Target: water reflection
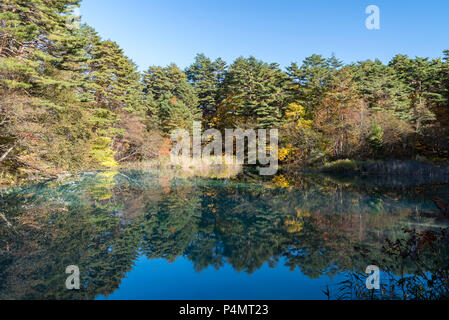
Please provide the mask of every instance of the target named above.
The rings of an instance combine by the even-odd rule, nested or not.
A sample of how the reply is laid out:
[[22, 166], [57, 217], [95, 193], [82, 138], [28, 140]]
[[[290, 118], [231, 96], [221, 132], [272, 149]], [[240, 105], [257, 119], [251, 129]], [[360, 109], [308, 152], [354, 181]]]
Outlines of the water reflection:
[[[298, 272], [309, 279], [318, 279], [323, 276], [336, 276], [348, 271], [362, 272], [373, 260], [356, 248], [362, 247], [379, 256], [386, 237], [393, 239], [401, 235], [404, 227], [420, 230], [447, 226], [447, 222], [435, 211], [431, 199], [433, 195], [448, 198], [449, 188], [445, 181], [425, 181], [417, 177], [353, 178], [316, 175], [283, 174], [270, 179], [262, 179], [253, 173], [245, 172], [233, 177], [227, 173], [212, 178], [193, 176], [185, 178], [170, 172], [125, 170], [85, 174], [78, 178], [61, 182], [55, 181], [33, 186], [4, 190], [1, 195], [0, 211], [6, 220], [0, 222], [0, 299], [90, 299], [111, 294], [117, 290], [124, 277], [143, 256], [151, 260], [162, 259], [173, 263], [182, 256], [198, 273], [212, 267], [219, 271], [228, 268], [251, 275], [267, 266], [271, 268], [289, 267], [290, 272]], [[72, 264], [79, 265], [81, 272], [82, 290], [73, 292], [65, 289], [65, 267]], [[412, 272], [412, 265], [404, 267]]]

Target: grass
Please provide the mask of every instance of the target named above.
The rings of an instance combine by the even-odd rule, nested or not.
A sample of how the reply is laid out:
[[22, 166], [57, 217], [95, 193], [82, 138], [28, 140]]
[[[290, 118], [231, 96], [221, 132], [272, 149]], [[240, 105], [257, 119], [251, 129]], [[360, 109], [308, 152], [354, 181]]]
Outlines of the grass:
[[122, 165], [123, 168], [136, 169], [155, 169], [171, 171], [176, 171], [178, 175], [189, 177], [190, 176], [195, 176], [223, 178], [228, 178], [237, 174], [243, 169], [242, 165], [234, 163], [235, 158], [224, 157], [216, 157], [202, 158], [198, 159], [189, 157], [178, 157], [175, 162], [168, 157], [161, 157], [147, 161], [126, 163]]
[[339, 160], [331, 162], [324, 164], [322, 168], [321, 167], [321, 171], [325, 172], [334, 173], [352, 173], [358, 171], [358, 166], [355, 160], [343, 159], [343, 160]]

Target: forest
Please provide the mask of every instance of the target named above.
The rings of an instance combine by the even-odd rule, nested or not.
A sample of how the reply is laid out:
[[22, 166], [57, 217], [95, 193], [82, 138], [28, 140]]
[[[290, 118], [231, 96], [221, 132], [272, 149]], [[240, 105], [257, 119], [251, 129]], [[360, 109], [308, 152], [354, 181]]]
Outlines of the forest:
[[203, 128], [278, 128], [280, 134], [279, 159], [282, 163], [297, 167], [323, 165], [337, 160], [412, 159], [440, 163], [447, 162], [449, 155], [449, 50], [443, 51], [441, 57], [433, 58], [415, 57], [399, 54], [386, 63], [370, 60], [343, 64], [336, 56], [327, 57], [314, 53], [299, 63], [293, 62], [284, 69], [279, 64], [261, 61], [254, 57], [240, 57], [231, 63], [198, 54], [184, 71], [175, 64], [166, 66], [151, 66], [141, 73], [116, 42], [103, 39], [88, 25], [68, 22], [78, 19], [72, 14], [82, 0], [3, 0], [0, 4], [0, 184], [13, 184], [20, 180], [40, 176], [56, 176], [61, 173], [91, 169], [114, 168], [168, 156], [169, 134], [173, 128], [190, 129], [194, 120], [202, 121]]

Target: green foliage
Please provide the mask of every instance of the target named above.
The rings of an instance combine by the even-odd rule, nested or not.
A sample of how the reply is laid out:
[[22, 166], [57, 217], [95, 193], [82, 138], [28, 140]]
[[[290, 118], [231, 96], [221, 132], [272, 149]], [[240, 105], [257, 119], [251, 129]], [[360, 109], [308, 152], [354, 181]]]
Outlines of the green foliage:
[[202, 119], [198, 103], [198, 99], [192, 86], [188, 81], [186, 74], [173, 64], [166, 67], [150, 67], [148, 71], [144, 72], [143, 80], [144, 86], [144, 92], [147, 98], [151, 103], [160, 121], [161, 128], [167, 133], [174, 129], [179, 128], [190, 129], [194, 120]]
[[384, 134], [382, 128], [380, 127], [375, 123], [374, 122], [371, 128], [371, 133], [369, 139], [369, 141], [372, 147], [377, 151], [381, 151], [383, 148], [383, 136]]
[[432, 109], [440, 103], [444, 103], [443, 95], [441, 91], [442, 80], [440, 75], [442, 67], [441, 59], [436, 59], [430, 60], [427, 58], [416, 57], [414, 60], [405, 55], [397, 55], [392, 60], [389, 65], [396, 71], [399, 77], [404, 83], [410, 87], [410, 107], [413, 113], [412, 121], [413, 121], [416, 131], [420, 132], [422, 128], [427, 126], [432, 121], [436, 119]]
[[195, 92], [198, 97], [199, 106], [203, 113], [203, 117], [207, 120], [210, 120], [217, 111], [217, 105], [219, 98], [219, 92], [225, 76], [226, 68], [226, 64], [223, 60], [219, 58], [214, 61], [212, 61], [203, 54], [198, 54], [195, 58], [195, 62], [190, 67], [186, 69], [186, 74], [190, 82], [193, 84]]
[[[413, 183], [413, 172], [410, 180], [400, 178], [392, 181], [391, 176], [364, 178], [338, 178], [327, 175], [298, 175], [297, 169], [268, 181], [246, 172], [230, 179], [188, 178], [170, 178], [170, 172], [139, 170], [121, 170], [100, 172], [63, 181], [54, 180], [21, 188], [16, 187], [0, 194], [0, 211], [13, 227], [9, 227], [0, 216], [0, 299], [92, 299], [115, 292], [139, 256], [172, 262], [181, 257], [190, 263], [196, 271], [226, 267], [250, 274], [267, 265], [274, 267], [281, 264], [312, 279], [355, 271], [364, 272], [367, 265], [394, 266], [393, 275], [409, 274], [415, 271], [416, 266], [407, 255], [403, 261], [398, 253], [391, 257], [382, 250], [386, 238], [399, 238], [403, 227], [412, 223], [416, 227], [446, 223], [425, 213], [416, 224], [416, 212], [428, 212], [427, 194], [432, 188], [423, 189], [423, 183]], [[445, 242], [434, 251], [410, 241], [403, 249], [418, 248], [424, 251], [419, 260], [422, 271], [441, 271], [447, 284], [447, 237], [441, 237]], [[80, 267], [82, 290], [68, 290], [64, 287], [66, 266], [75, 263]], [[369, 254], [363, 254], [356, 247], [369, 249]]]
[[359, 87], [360, 93], [364, 100], [370, 110], [389, 111], [397, 117], [405, 121], [410, 121], [413, 117], [410, 107], [410, 87], [400, 79], [399, 75], [392, 67], [384, 65], [378, 60], [372, 61], [370, 60], [356, 64], [353, 68], [355, 73], [355, 79]]
[[287, 73], [291, 81], [290, 88], [292, 94], [294, 98], [306, 107], [306, 113], [309, 118], [313, 118], [316, 109], [320, 106], [321, 102], [325, 96], [326, 91], [329, 89], [330, 83], [334, 74], [342, 65], [335, 57], [333, 57], [326, 59], [320, 55], [315, 54], [305, 59], [300, 67], [296, 63], [292, 63], [287, 69]]
[[384, 156], [410, 158], [418, 155], [430, 158], [447, 159], [447, 137], [449, 133], [449, 51], [444, 51], [443, 58], [411, 58], [398, 54], [386, 65], [376, 59], [344, 65], [334, 56], [328, 58], [315, 54], [304, 59], [301, 64], [293, 63], [284, 71], [275, 63], [267, 63], [252, 57], [240, 57], [228, 66], [221, 58], [213, 60], [200, 53], [184, 72], [174, 64], [164, 67], [152, 66], [143, 75], [115, 42], [103, 39], [88, 25], [72, 25], [67, 21], [74, 19], [73, 10], [80, 5], [80, 0], [28, 0], [3, 0], [0, 6], [0, 170], [9, 176], [23, 176], [23, 171], [54, 175], [63, 170], [115, 166], [116, 162], [140, 160], [157, 157], [162, 147], [161, 138], [177, 128], [191, 129], [193, 120], [202, 120], [204, 128], [281, 128], [281, 160], [299, 165], [345, 158], [363, 159]]
[[114, 140], [124, 132], [120, 125], [120, 116], [139, 115], [141, 121], [150, 124], [151, 113], [149, 103], [144, 99], [143, 85], [140, 81], [140, 76], [134, 63], [124, 56], [123, 50], [114, 42], [101, 40], [94, 30], [87, 26], [79, 26], [75, 28], [68, 23], [68, 19], [73, 9], [81, 2], [60, 0], [51, 2], [38, 0], [22, 1], [6, 0], [0, 4], [0, 19], [2, 27], [0, 31], [0, 92], [1, 119], [0, 138], [1, 142], [0, 151], [5, 157], [2, 162], [2, 170], [21, 170], [25, 168], [45, 174], [54, 174], [61, 170], [77, 170], [90, 167], [109, 167], [117, 165], [114, 159]]
[[278, 63], [267, 64], [253, 57], [245, 58], [240, 57], [229, 68], [225, 76], [223, 84], [223, 98], [220, 103], [218, 114], [219, 118], [216, 119], [217, 126], [222, 128], [227, 127], [233, 127], [239, 124], [251, 123], [261, 128], [268, 128], [278, 125], [281, 121], [282, 114], [286, 105], [285, 94], [286, 76], [279, 68]]

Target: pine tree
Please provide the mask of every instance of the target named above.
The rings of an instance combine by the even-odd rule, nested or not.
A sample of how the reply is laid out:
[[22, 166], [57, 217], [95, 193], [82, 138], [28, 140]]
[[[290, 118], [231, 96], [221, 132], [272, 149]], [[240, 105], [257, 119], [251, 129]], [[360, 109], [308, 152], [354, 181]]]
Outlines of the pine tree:
[[300, 68], [296, 63], [292, 63], [287, 69], [287, 70], [291, 83], [290, 89], [292, 100], [301, 103], [306, 109], [306, 115], [309, 119], [313, 119], [315, 115], [315, 111], [322, 101], [328, 89], [329, 84], [336, 70], [341, 67], [341, 62], [333, 56], [328, 59], [326, 59], [320, 55], [315, 54], [305, 59]]
[[147, 107], [143, 99], [143, 86], [140, 80], [140, 76], [134, 63], [125, 56], [123, 51], [115, 42], [109, 41], [102, 41], [94, 32], [90, 31], [90, 36], [92, 45], [90, 51], [91, 58], [89, 62], [90, 70], [90, 77], [94, 85], [94, 99], [92, 113], [90, 121], [94, 127], [94, 131], [97, 136], [93, 147], [92, 154], [103, 166], [114, 166], [115, 162], [113, 158], [114, 153], [111, 149], [114, 143], [115, 138], [123, 136], [124, 132], [120, 125], [120, 117], [126, 117], [137, 113], [143, 117], [147, 111]]
[[145, 96], [152, 102], [160, 120], [162, 129], [167, 133], [174, 129], [179, 128], [190, 129], [194, 120], [201, 120], [201, 114], [198, 105], [198, 99], [192, 86], [188, 81], [186, 74], [174, 64], [164, 67], [151, 67], [144, 74], [143, 79]]
[[197, 96], [200, 108], [203, 112], [203, 117], [206, 119], [211, 119], [216, 111], [220, 88], [223, 81], [227, 65], [223, 60], [219, 58], [214, 61], [212, 61], [203, 54], [198, 54], [195, 58], [195, 62], [185, 71], [189, 80], [193, 85]]
[[402, 81], [395, 70], [391, 66], [386, 66], [379, 60], [373, 61], [369, 60], [364, 62], [360, 62], [352, 67], [356, 75], [354, 78], [358, 85], [361, 94], [369, 110], [376, 111], [385, 111], [390, 112], [396, 117], [405, 121], [411, 121], [413, 115], [410, 111], [410, 98], [411, 88]]
[[445, 50], [443, 53], [444, 55], [443, 59], [443, 63], [441, 72], [442, 86], [441, 90], [442, 94], [445, 98], [445, 105], [449, 112], [449, 50]]
[[[71, 28], [66, 22], [67, 16], [80, 1], [46, 1], [36, 0], [26, 1], [6, 0], [1, 3], [0, 23], [2, 27], [0, 31], [0, 99], [2, 123], [1, 132], [2, 146], [8, 154], [3, 153], [2, 160], [8, 159], [10, 167], [24, 167], [28, 169], [41, 170], [45, 167], [53, 166], [67, 168], [79, 166], [83, 162], [82, 149], [89, 140], [89, 130], [84, 122], [86, 113], [79, 95], [83, 83], [82, 66], [85, 61], [84, 40], [76, 28]], [[71, 146], [76, 141], [76, 147]]]
[[286, 107], [286, 98], [285, 89], [287, 80], [286, 75], [282, 72], [277, 64], [267, 64], [253, 57], [245, 58], [240, 57], [230, 67], [225, 77], [223, 85], [222, 97], [215, 122], [221, 127], [226, 127], [241, 126], [247, 124], [254, 125], [261, 128], [269, 128], [280, 124], [282, 115]]
[[389, 64], [398, 74], [400, 79], [411, 88], [410, 99], [410, 111], [413, 115], [412, 119], [416, 131], [419, 132], [434, 120], [435, 116], [431, 109], [443, 102], [443, 97], [439, 90], [441, 86], [441, 80], [439, 76], [442, 67], [441, 60], [439, 59], [429, 61], [427, 58], [419, 58], [411, 59], [404, 55], [396, 55]]

